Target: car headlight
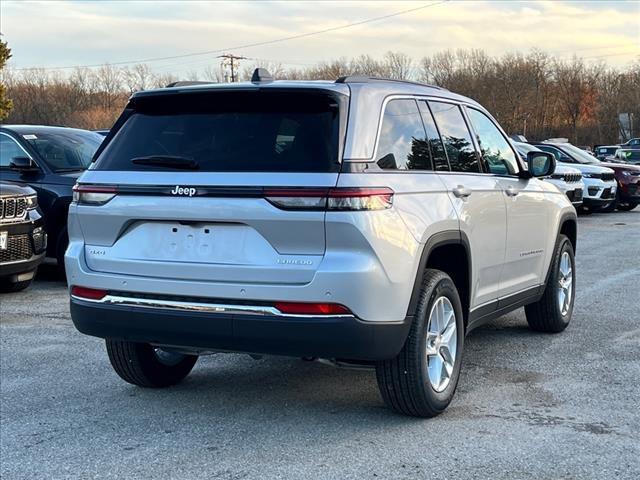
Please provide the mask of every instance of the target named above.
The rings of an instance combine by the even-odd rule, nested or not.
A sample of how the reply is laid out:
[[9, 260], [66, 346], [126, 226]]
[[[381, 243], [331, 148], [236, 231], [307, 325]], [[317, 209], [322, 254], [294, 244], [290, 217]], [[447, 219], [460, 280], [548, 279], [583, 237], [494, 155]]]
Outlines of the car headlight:
[[38, 202], [37, 195], [30, 195], [26, 197], [27, 203], [27, 209], [34, 209], [38, 207]]
[[624, 176], [631, 176], [632, 174], [632, 172], [628, 171], [623, 171], [620, 173]]

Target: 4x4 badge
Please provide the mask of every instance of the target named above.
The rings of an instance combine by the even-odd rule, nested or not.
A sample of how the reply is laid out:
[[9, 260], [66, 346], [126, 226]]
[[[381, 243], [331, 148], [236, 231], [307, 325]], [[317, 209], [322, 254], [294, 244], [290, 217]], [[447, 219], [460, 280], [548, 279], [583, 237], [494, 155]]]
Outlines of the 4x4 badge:
[[174, 189], [170, 191], [171, 194], [176, 195], [182, 195], [189, 196], [189, 197], [193, 196], [197, 193], [197, 189], [192, 187], [181, 187], [177, 185], [176, 185]]

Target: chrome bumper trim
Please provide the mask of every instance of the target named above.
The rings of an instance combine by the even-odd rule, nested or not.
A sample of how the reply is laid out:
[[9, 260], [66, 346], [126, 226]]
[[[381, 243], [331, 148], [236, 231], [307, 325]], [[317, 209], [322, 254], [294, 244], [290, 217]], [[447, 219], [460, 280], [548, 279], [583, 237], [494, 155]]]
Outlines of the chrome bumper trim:
[[292, 314], [284, 313], [272, 306], [246, 305], [197, 302], [190, 302], [171, 300], [137, 298], [114, 295], [107, 295], [101, 299], [97, 300], [71, 295], [72, 298], [80, 301], [108, 305], [174, 310], [211, 313], [226, 314], [236, 314], [304, 318], [335, 318], [354, 317], [354, 315], [347, 314], [331, 315], [320, 315]]

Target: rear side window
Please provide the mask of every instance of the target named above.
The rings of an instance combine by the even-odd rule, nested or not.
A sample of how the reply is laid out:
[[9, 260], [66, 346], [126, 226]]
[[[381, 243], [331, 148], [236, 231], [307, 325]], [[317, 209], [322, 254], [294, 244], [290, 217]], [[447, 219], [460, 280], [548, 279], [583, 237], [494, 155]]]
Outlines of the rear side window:
[[432, 101], [428, 102], [439, 129], [442, 138], [452, 171], [467, 172], [480, 172], [479, 162], [473, 145], [472, 138], [459, 106], [448, 103]]
[[139, 97], [134, 100], [134, 111], [97, 159], [95, 170], [149, 170], [162, 171], [179, 168], [180, 162], [188, 162], [192, 170], [215, 172], [334, 172], [339, 170], [339, 139], [340, 109], [338, 100], [323, 92], [267, 92], [228, 91]]
[[377, 164], [381, 169], [402, 170], [432, 170], [429, 148], [420, 114], [415, 99], [397, 99], [388, 102], [383, 117], [377, 152]]
[[505, 138], [493, 122], [484, 113], [472, 108], [467, 108], [468, 115], [476, 135], [482, 156], [490, 172], [499, 175], [513, 175], [517, 174], [518, 170], [517, 160], [514, 152]]
[[449, 166], [445, 150], [441, 139], [434, 120], [426, 101], [419, 101], [418, 103], [427, 135], [428, 140], [433, 163], [435, 171], [449, 171]]

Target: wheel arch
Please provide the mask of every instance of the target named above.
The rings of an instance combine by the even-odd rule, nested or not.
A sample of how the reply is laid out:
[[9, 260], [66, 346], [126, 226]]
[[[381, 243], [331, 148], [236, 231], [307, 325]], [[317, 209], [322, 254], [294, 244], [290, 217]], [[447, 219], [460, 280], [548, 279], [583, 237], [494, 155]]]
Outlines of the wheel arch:
[[411, 316], [415, 316], [419, 299], [421, 283], [426, 269], [431, 268], [440, 270], [448, 274], [454, 282], [459, 293], [463, 309], [465, 328], [468, 322], [470, 303], [472, 271], [471, 254], [469, 240], [465, 233], [458, 230], [447, 230], [432, 235], [424, 244], [415, 278], [407, 314]]
[[561, 234], [567, 236], [572, 245], [575, 254], [577, 246], [577, 214], [574, 212], [565, 212], [560, 217], [557, 229], [554, 246], [554, 251], [552, 252], [544, 279], [544, 288], [548, 283], [551, 271], [553, 255], [557, 246]]

